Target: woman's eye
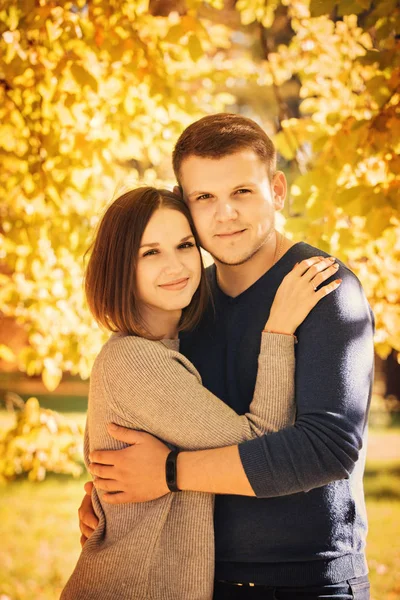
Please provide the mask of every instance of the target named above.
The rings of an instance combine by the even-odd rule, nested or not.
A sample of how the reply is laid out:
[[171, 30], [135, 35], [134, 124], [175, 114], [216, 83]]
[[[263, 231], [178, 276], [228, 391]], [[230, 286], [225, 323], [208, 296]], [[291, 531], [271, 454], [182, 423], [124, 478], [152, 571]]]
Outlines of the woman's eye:
[[178, 246], [179, 249], [184, 249], [193, 248], [195, 244], [191, 242], [186, 242]]
[[143, 257], [156, 255], [159, 252], [156, 250], [150, 250], [146, 252], [143, 255]]
[[242, 188], [236, 191], [236, 192], [240, 194], [246, 193], [250, 193], [251, 191], [251, 190], [244, 188]]
[[195, 199], [198, 200], [206, 200], [210, 198], [211, 196], [211, 194], [203, 194], [199, 196]]

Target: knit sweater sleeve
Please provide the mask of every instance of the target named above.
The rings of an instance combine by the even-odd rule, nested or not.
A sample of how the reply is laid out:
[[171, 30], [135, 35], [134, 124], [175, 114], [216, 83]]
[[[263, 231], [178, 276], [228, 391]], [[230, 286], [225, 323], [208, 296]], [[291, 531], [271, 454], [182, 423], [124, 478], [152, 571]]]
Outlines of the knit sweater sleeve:
[[293, 423], [295, 414], [294, 395], [294, 339], [290, 336], [263, 333], [259, 357], [259, 367], [253, 399], [248, 414], [239, 415], [202, 385], [200, 376], [193, 365], [182, 354], [166, 349], [162, 344], [128, 336], [112, 344], [105, 355], [103, 367], [103, 376], [109, 400], [118, 416], [129, 427], [139, 428], [183, 449], [203, 449], [235, 444], [269, 432], [276, 431]]
[[343, 282], [339, 289], [328, 296], [314, 308], [300, 327], [297, 333], [299, 339], [296, 349], [296, 421], [294, 425], [269, 436], [263, 436], [240, 445], [239, 452], [244, 469], [257, 497], [272, 497], [308, 491], [340, 479], [348, 478], [353, 470], [362, 447], [372, 389], [374, 356], [373, 339], [374, 319], [358, 279], [344, 266], [341, 275]]

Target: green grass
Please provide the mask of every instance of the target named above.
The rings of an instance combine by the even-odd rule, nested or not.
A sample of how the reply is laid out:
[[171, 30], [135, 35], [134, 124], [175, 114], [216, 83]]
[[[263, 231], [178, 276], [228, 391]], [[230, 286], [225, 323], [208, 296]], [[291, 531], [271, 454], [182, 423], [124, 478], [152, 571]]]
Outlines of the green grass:
[[396, 460], [384, 461], [372, 459], [368, 460], [364, 480], [365, 490], [369, 523], [369, 531], [367, 539], [367, 554], [370, 571], [371, 587], [371, 600], [394, 600], [400, 598], [400, 457]]
[[[83, 483], [88, 479], [85, 475], [77, 480], [61, 476], [51, 476], [39, 484], [26, 481], [14, 482], [0, 489], [0, 600], [58, 600], [62, 588], [73, 569], [80, 551], [77, 511], [83, 495]], [[369, 519], [369, 530], [367, 551], [372, 585], [371, 600], [400, 600], [400, 456], [393, 452], [400, 442], [400, 432], [380, 432], [370, 434], [371, 455], [367, 463], [365, 486]], [[5, 425], [4, 413], [0, 413], [0, 428]], [[79, 420], [84, 421], [84, 415], [78, 414]]]
[[12, 483], [1, 489], [0, 518], [0, 599], [5, 600], [58, 600], [62, 588], [73, 569], [80, 552], [77, 511], [83, 495], [83, 484], [87, 477], [77, 480], [67, 477], [53, 476], [39, 484], [26, 481]]

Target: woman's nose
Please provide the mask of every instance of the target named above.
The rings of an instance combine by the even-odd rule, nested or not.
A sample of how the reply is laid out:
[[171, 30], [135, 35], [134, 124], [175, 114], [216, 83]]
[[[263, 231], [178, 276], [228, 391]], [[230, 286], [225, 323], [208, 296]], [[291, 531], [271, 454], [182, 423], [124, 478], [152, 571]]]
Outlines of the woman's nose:
[[183, 264], [181, 258], [175, 253], [173, 253], [168, 256], [166, 261], [165, 270], [170, 273], [180, 273], [183, 269]]

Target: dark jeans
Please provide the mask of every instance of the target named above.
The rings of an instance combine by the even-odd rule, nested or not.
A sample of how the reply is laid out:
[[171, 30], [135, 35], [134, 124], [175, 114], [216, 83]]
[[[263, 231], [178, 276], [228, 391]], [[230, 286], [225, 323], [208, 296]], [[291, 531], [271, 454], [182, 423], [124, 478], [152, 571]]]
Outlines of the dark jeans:
[[334, 584], [319, 586], [295, 587], [274, 587], [258, 585], [254, 586], [242, 585], [244, 586], [238, 586], [227, 583], [215, 582], [213, 600], [327, 600], [331, 599], [340, 600], [370, 600], [370, 587], [368, 576], [363, 576]]

